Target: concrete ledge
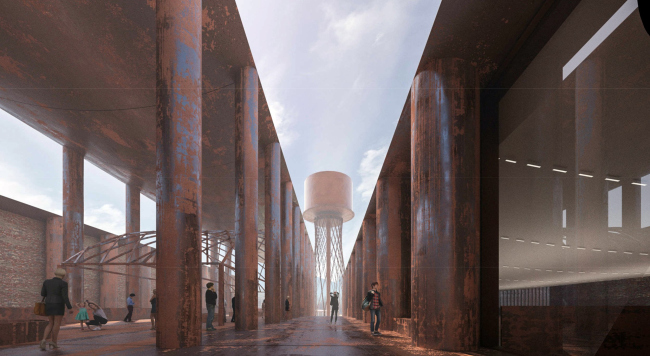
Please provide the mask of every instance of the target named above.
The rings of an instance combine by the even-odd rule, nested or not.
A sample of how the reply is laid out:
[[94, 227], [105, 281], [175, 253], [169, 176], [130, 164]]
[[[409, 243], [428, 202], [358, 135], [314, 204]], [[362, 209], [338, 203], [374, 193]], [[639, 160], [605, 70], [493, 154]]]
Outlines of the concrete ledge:
[[409, 318], [394, 318], [394, 319], [396, 323], [395, 331], [398, 333], [407, 337], [411, 337], [411, 319]]
[[42, 335], [48, 322], [43, 320], [15, 320], [17, 321], [5, 322], [0, 322], [0, 346], [7, 346], [38, 341], [39, 339], [39, 335]]

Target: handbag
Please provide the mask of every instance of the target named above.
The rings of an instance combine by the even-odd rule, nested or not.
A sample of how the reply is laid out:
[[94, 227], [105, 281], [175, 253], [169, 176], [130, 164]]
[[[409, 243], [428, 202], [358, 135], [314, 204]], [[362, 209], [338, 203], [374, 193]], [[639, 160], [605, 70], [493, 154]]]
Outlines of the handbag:
[[34, 308], [34, 314], [38, 316], [47, 316], [46, 311], [46, 303], [44, 302], [45, 298], [44, 296], [41, 302], [36, 302]]
[[368, 311], [370, 308], [370, 301], [367, 300], [367, 298], [365, 298], [362, 303], [362, 308], [364, 311]]

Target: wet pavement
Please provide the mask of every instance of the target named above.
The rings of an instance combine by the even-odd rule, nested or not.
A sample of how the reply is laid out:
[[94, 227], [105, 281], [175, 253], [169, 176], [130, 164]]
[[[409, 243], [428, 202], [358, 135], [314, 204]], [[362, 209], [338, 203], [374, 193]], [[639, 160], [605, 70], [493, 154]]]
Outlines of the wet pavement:
[[10, 348], [0, 348], [0, 356], [31, 355], [133, 355], [141, 356], [152, 355], [229, 355], [237, 356], [258, 355], [431, 355], [439, 356], [472, 355], [504, 356], [508, 354], [490, 350], [483, 350], [479, 353], [455, 353], [427, 350], [411, 346], [410, 339], [393, 332], [385, 332], [380, 336], [370, 336], [369, 325], [356, 320], [339, 318], [338, 324], [331, 326], [327, 317], [303, 317], [279, 324], [265, 325], [260, 322], [260, 330], [252, 331], [235, 331], [232, 322], [211, 332], [203, 332], [202, 346], [179, 350], [160, 351], [155, 348], [155, 336], [147, 319], [131, 324], [120, 322], [112, 323], [100, 331], [80, 331], [78, 327], [69, 327], [61, 331], [58, 350], [40, 351], [37, 344], [31, 344]]

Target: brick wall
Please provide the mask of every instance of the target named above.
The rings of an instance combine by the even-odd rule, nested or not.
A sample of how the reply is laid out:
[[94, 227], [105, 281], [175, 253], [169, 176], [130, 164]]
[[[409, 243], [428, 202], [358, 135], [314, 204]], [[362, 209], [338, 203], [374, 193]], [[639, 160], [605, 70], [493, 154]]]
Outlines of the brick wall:
[[[83, 300], [99, 301], [100, 287], [99, 271], [85, 269], [84, 272], [84, 285]], [[90, 246], [99, 243], [99, 238], [88, 236], [84, 236], [84, 246]], [[87, 253], [94, 254], [100, 253], [98, 252], [100, 251], [96, 248], [88, 251]], [[91, 259], [91, 262], [99, 262], [100, 258], [99, 256]], [[89, 266], [92, 268], [100, 268], [97, 266]]]
[[4, 287], [0, 288], [0, 307], [33, 307], [34, 303], [41, 299], [40, 294], [42, 283], [45, 278], [45, 222], [36, 220], [5, 211], [0, 209], [0, 271], [0, 284]]

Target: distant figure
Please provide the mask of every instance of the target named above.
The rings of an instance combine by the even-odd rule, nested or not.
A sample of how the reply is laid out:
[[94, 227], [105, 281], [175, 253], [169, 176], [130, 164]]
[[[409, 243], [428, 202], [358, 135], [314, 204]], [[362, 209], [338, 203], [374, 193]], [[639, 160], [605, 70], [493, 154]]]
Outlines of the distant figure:
[[[371, 335], [376, 336], [381, 334], [379, 331], [379, 327], [381, 316], [380, 309], [383, 305], [381, 299], [380, 294], [377, 290], [379, 283], [374, 281], [371, 285], [371, 290], [367, 294], [365, 299], [370, 302], [370, 311], [371, 319], [370, 323]], [[376, 325], [375, 322], [375, 316], [376, 318]]]
[[285, 301], [285, 311], [288, 312], [290, 311], [290, 296], [287, 296], [286, 300]]
[[262, 319], [264, 319], [265, 313], [265, 300], [264, 298], [262, 305]]
[[337, 321], [339, 304], [339, 299], [338, 292], [334, 292], [330, 293], [330, 305], [332, 308], [330, 320], [330, 323], [332, 323], [332, 318], [334, 318], [334, 323], [338, 322]]
[[134, 305], [135, 304], [132, 298], [136, 296], [134, 293], [131, 293], [127, 299], [127, 307], [128, 313], [124, 319], [124, 322], [132, 322], [132, 319], [131, 321]]
[[[90, 330], [101, 330], [101, 326], [108, 322], [106, 315], [100, 306], [94, 302], [86, 301], [89, 308], [93, 310], [93, 320], [86, 323], [86, 324]], [[92, 324], [93, 328], [90, 328]]]
[[[62, 280], [66, 274], [65, 270], [61, 268], [57, 268], [55, 272], [55, 277], [44, 281], [40, 295], [44, 298], [46, 305], [46, 315], [48, 316], [49, 322], [44, 332], [43, 338], [40, 343], [40, 349], [45, 350], [47, 345], [53, 348], [58, 348], [57, 341], [61, 323], [66, 307], [70, 310], [69, 313], [72, 314], [72, 306], [68, 298], [68, 283]], [[52, 342], [48, 343], [47, 338], [51, 332]]]
[[235, 322], [235, 298], [233, 295], [231, 302], [233, 311], [232, 313], [232, 317], [231, 322]]
[[157, 308], [157, 302], [156, 289], [153, 289], [152, 293], [152, 297], [150, 299], [151, 307], [151, 311], [150, 315], [151, 323], [152, 325], [151, 330], [155, 330], [156, 326]]
[[216, 292], [214, 287], [214, 283], [210, 282], [206, 284], [207, 289], [205, 295], [206, 306], [208, 314], [206, 324], [206, 330], [211, 331], [216, 330], [212, 323], [214, 319], [215, 309], [217, 302], [218, 296]]
[[88, 322], [89, 318], [86, 307], [86, 303], [85, 302], [81, 302], [81, 303], [77, 302], [78, 303], [75, 303], [76, 307], [79, 309], [78, 313], [75, 317], [75, 320], [78, 320], [80, 323], [80, 327], [82, 332], [84, 329], [84, 323]]

